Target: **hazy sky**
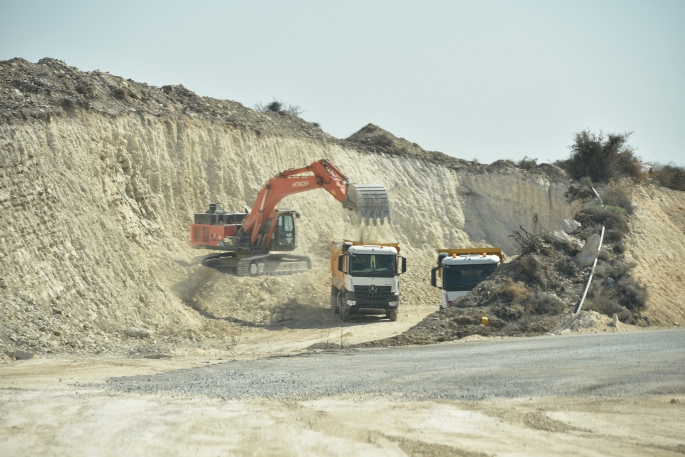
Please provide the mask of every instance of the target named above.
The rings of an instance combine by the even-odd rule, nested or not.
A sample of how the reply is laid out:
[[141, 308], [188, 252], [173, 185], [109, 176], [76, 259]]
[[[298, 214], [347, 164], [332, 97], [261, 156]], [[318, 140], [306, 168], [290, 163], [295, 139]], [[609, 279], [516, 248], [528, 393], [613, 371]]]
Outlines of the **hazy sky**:
[[277, 98], [304, 108], [303, 118], [320, 123], [324, 131], [343, 139], [370, 122], [429, 149], [484, 163], [503, 158], [517, 160], [527, 155], [543, 162], [567, 157], [572, 134], [584, 129], [609, 132], [634, 131], [630, 141], [644, 160], [685, 164], [685, 1], [369, 1], [115, 1], [25, 1], [0, 0], [0, 61], [20, 56], [34, 63], [44, 57], [54, 57], [85, 71], [97, 69], [152, 85], [181, 84], [201, 95], [238, 101], [249, 107]]

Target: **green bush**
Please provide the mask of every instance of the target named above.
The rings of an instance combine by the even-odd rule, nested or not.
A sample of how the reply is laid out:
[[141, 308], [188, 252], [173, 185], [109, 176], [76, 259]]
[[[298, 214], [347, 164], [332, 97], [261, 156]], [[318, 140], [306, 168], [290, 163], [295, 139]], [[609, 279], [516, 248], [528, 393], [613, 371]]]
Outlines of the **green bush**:
[[640, 181], [643, 177], [642, 166], [632, 147], [628, 145], [628, 139], [631, 133], [614, 134], [594, 133], [587, 130], [574, 134], [574, 143], [570, 146], [571, 152], [570, 156], [567, 160], [557, 161], [555, 164], [566, 170], [569, 175], [577, 180], [588, 176], [593, 182], [607, 182], [623, 177], [630, 177]]
[[620, 240], [628, 231], [627, 219], [624, 213], [626, 213], [619, 208], [597, 206], [599, 204], [588, 203], [573, 217], [585, 227], [591, 226], [600, 227], [603, 223], [608, 231], [612, 231], [616, 241]]

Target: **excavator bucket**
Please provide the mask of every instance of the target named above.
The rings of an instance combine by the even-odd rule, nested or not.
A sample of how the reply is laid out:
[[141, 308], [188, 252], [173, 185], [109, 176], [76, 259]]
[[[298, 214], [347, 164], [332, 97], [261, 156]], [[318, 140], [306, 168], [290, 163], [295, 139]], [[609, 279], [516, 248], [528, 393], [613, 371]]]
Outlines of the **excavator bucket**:
[[391, 222], [388, 194], [384, 186], [380, 184], [349, 184], [346, 197], [343, 203], [344, 208], [357, 212], [360, 218], [360, 222], [367, 221], [373, 221], [375, 225], [379, 219], [382, 225], [386, 219]]

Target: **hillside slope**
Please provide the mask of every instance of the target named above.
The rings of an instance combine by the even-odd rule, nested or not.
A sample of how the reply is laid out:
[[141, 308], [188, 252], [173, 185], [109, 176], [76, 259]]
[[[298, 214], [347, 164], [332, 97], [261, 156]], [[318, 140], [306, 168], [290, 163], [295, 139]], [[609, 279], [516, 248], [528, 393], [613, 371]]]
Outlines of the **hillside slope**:
[[634, 187], [631, 197], [635, 206], [635, 213], [631, 219], [629, 250], [630, 255], [637, 265], [634, 272], [635, 278], [648, 286], [649, 294], [648, 308], [643, 314], [654, 325], [666, 327], [685, 324], [685, 275], [682, 263], [685, 258], [685, 192], [678, 191], [646, 185]]
[[[5, 318], [0, 326], [0, 342], [6, 350], [19, 347], [42, 351], [113, 351], [127, 349], [126, 329], [145, 329], [165, 340], [192, 337], [212, 320], [213, 332], [229, 336], [236, 324], [267, 324], [288, 302], [323, 311], [328, 305], [327, 253], [330, 242], [344, 237], [399, 241], [415, 270], [415, 283], [405, 285], [405, 304], [437, 305], [437, 294], [428, 283], [428, 268], [438, 247], [485, 243], [504, 246], [506, 254], [514, 254], [516, 246], [508, 235], [520, 225], [533, 229], [555, 230], [563, 219], [572, 217], [575, 208], [563, 197], [569, 181], [551, 165], [524, 172], [505, 160], [482, 166], [428, 151], [370, 125], [346, 141], [336, 139], [288, 112], [260, 114], [235, 102], [200, 97], [180, 86], [152, 87], [101, 72], [83, 72], [51, 58], [33, 64], [17, 58], [0, 63], [0, 307]], [[388, 189], [394, 221], [391, 225], [363, 227], [326, 193], [314, 191], [290, 197], [283, 203], [303, 213], [299, 222], [299, 249], [315, 257], [315, 270], [298, 276], [249, 279], [221, 275], [198, 265], [203, 253], [189, 248], [188, 233], [194, 212], [204, 211], [211, 200], [238, 212], [251, 205], [262, 183], [281, 170], [310, 163], [323, 157], [333, 160], [354, 183], [383, 183]], [[370, 146], [365, 140], [379, 135], [389, 138]]]

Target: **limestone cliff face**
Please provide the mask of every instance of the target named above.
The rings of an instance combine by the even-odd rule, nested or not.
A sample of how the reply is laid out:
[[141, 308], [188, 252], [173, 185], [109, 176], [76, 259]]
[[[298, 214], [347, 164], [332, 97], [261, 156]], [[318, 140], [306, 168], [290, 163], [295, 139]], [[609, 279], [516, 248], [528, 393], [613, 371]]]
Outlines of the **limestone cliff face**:
[[[194, 212], [204, 211], [210, 201], [222, 203], [225, 209], [240, 211], [251, 206], [262, 184], [277, 172], [328, 157], [355, 183], [383, 183], [388, 189], [394, 223], [376, 227], [359, 226], [355, 217], [324, 191], [312, 191], [286, 198], [281, 205], [299, 210], [299, 249], [315, 256], [315, 268], [325, 269], [328, 243], [342, 237], [400, 241], [407, 255], [424, 263], [432, 260], [436, 247], [464, 247], [478, 241], [503, 246], [508, 254], [516, 253], [509, 235], [517, 227], [554, 229], [574, 212], [563, 196], [567, 181], [542, 172], [526, 172], [510, 166], [458, 168], [447, 166], [420, 154], [387, 154], [370, 150], [320, 134], [308, 134], [303, 121], [273, 118], [243, 108], [253, 123], [236, 124], [234, 107], [230, 118], [196, 116], [184, 110], [178, 99], [163, 114], [146, 109], [88, 109], [47, 107], [49, 116], [30, 115], [9, 109], [0, 129], [0, 299], [5, 314], [29, 307], [35, 310], [35, 322], [27, 326], [7, 322], [4, 333], [17, 339], [43, 337], [36, 331], [43, 319], [68, 334], [85, 325], [113, 333], [127, 326], [144, 326], [157, 329], [200, 325], [201, 316], [186, 305], [201, 295], [209, 273], [199, 273], [198, 258], [207, 253], [189, 247], [189, 229]], [[260, 288], [260, 281], [270, 281], [272, 305], [279, 302], [278, 289], [291, 279], [258, 279], [246, 284], [242, 278], [224, 278], [221, 287]], [[262, 304], [267, 297], [257, 291], [241, 296], [241, 310]], [[74, 315], [67, 323], [59, 320], [53, 309]], [[324, 274], [322, 283], [312, 286], [328, 293]], [[80, 345], [88, 348], [88, 336]], [[4, 96], [14, 89], [5, 87]]]

